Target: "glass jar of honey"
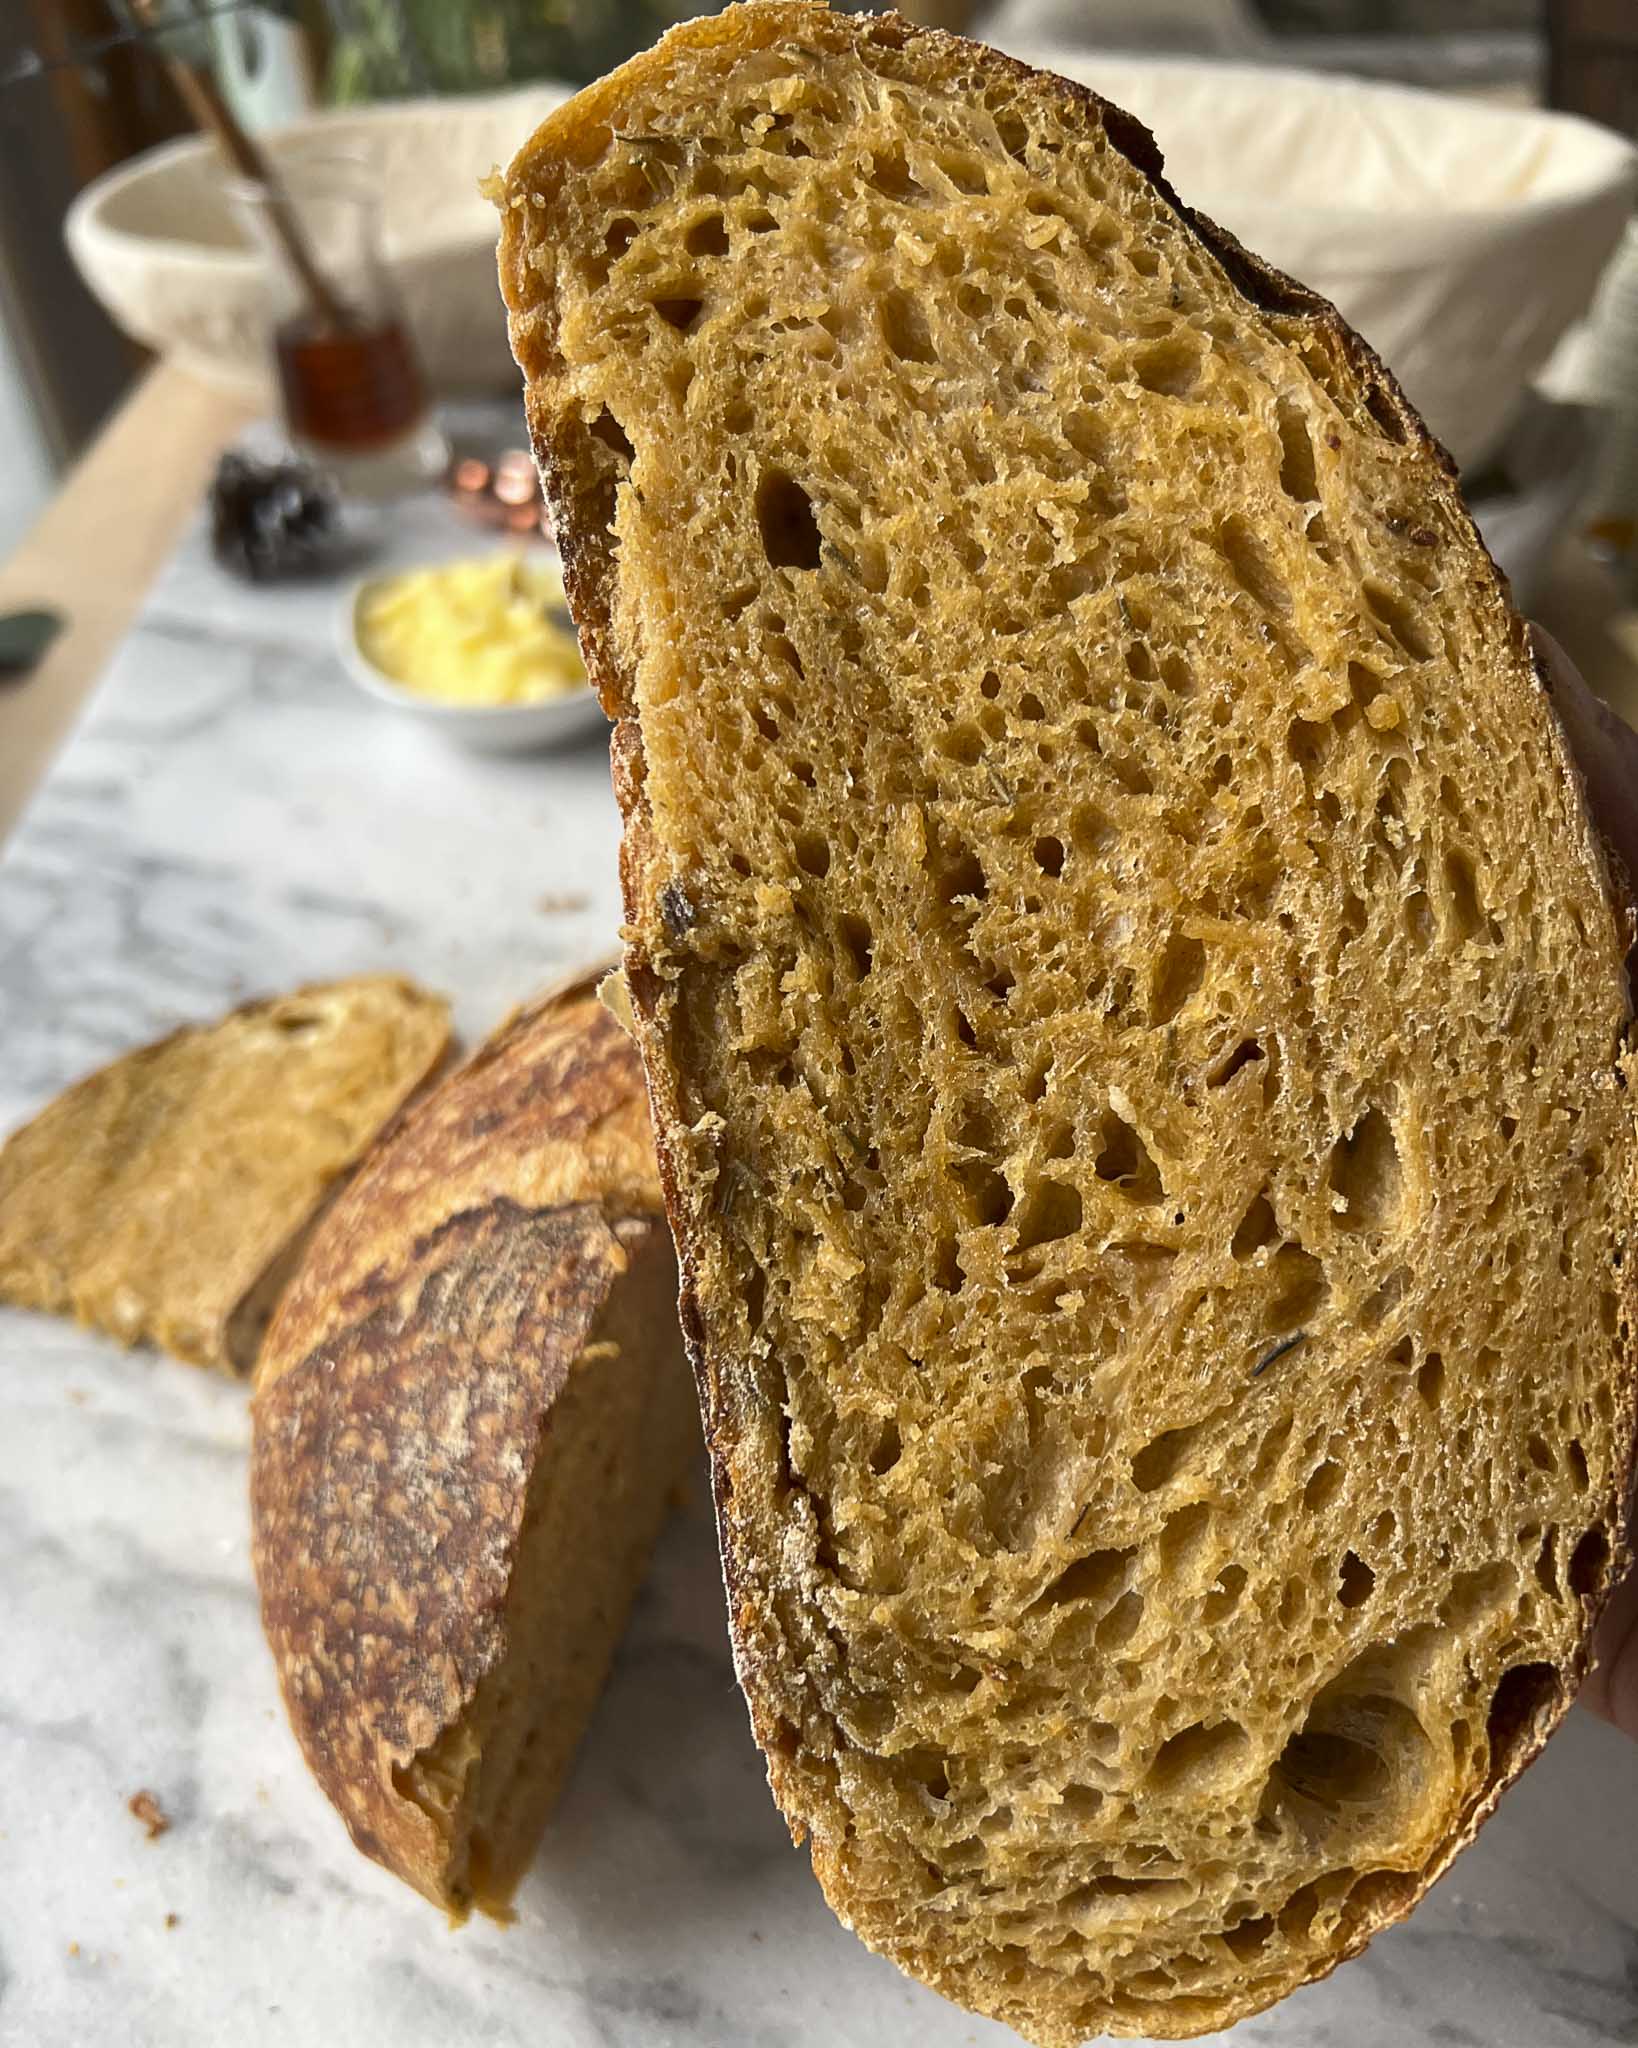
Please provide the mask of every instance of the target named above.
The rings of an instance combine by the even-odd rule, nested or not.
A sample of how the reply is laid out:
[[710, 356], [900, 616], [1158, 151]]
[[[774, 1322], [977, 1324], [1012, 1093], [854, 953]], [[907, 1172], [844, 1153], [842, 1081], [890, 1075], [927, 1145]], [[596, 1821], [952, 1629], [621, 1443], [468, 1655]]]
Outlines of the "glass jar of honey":
[[241, 180], [235, 198], [267, 265], [272, 351], [285, 424], [298, 452], [333, 472], [345, 491], [361, 497], [385, 497], [423, 485], [441, 474], [449, 459], [399, 297], [381, 254], [378, 191], [363, 162], [327, 152], [282, 162], [280, 191]]

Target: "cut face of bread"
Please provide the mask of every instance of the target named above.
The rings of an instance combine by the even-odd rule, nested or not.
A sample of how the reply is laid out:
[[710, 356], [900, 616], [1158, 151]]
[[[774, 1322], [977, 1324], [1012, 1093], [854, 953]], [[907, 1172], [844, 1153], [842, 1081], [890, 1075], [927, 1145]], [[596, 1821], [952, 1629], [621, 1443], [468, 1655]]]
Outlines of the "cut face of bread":
[[1389, 378], [1332, 312], [1179, 206], [1145, 132], [1089, 95], [952, 38], [780, 4], [690, 25], [550, 118], [506, 176], [501, 276], [584, 640], [616, 729], [632, 990], [712, 1447], [738, 1665], [776, 1794], [838, 1913], [913, 1974], [1042, 2043], [1216, 2028], [1323, 1972], [1412, 1905], [1544, 1737], [1577, 1683], [1589, 1619], [1625, 1552], [1620, 1513], [1631, 1449], [1632, 1103], [1623, 1083], [1626, 929], [1525, 636], [1441, 458]]
[[294, 1730], [312, 1769], [360, 1848], [459, 1918], [473, 1906], [504, 1917], [595, 1702], [653, 1541], [698, 1430], [675, 1314], [676, 1270], [657, 1183], [640, 1067], [632, 1046], [585, 987], [522, 1012], [402, 1122], [326, 1217], [279, 1311], [258, 1368], [252, 1474], [254, 1553], [266, 1624]]
[[448, 1050], [448, 1004], [394, 977], [361, 977], [247, 1005], [211, 1026], [185, 1028], [90, 1075], [11, 1137], [0, 1152], [0, 1301], [77, 1317], [128, 1344], [150, 1339], [188, 1362], [248, 1373], [278, 1294], [325, 1199]]

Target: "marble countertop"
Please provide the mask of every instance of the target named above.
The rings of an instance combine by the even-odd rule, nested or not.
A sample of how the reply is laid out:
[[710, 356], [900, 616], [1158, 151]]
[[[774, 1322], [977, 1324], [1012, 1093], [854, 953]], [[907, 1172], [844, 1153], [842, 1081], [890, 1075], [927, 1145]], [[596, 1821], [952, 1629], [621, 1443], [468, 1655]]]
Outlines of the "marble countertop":
[[[245, 1392], [150, 1354], [128, 1355], [59, 1322], [0, 1310], [0, 2043], [13, 2048], [230, 2048], [262, 2042], [400, 2048], [988, 2048], [1013, 2039], [907, 1983], [834, 1923], [773, 1809], [731, 1675], [704, 1487], [667, 1530], [616, 1670], [511, 1926], [448, 1931], [432, 1909], [356, 1854], [296, 1755], [259, 1628], [247, 1547]], [[330, 652], [337, 591], [248, 593], [215, 572], [196, 529], [180, 551], [0, 863], [0, 1132], [98, 1061], [255, 992], [367, 969], [397, 969], [450, 992], [469, 1040], [550, 977], [613, 944], [616, 820], [601, 742], [512, 762], [465, 757], [356, 695]], [[1415, 1918], [1332, 1978], [1235, 2032], [1236, 2048], [1565, 2048], [1638, 2039], [1638, 1752], [1578, 1713]], [[445, 515], [428, 506], [404, 524], [395, 547], [406, 559], [434, 551]], [[151, 1841], [126, 1802], [151, 1791], [171, 1825]]]

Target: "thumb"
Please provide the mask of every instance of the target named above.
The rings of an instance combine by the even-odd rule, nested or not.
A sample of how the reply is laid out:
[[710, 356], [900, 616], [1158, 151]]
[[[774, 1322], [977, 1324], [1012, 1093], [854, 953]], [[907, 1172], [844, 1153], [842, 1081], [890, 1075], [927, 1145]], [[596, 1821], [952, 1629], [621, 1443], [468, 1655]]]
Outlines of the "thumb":
[[1531, 626], [1531, 636], [1549, 694], [1575, 764], [1584, 781], [1588, 806], [1596, 825], [1627, 870], [1628, 878], [1638, 884], [1638, 734], [1610, 706], [1592, 692], [1562, 648], [1541, 627]]
[[1582, 1704], [1638, 1741], [1638, 1572], [1631, 1572], [1613, 1593], [1597, 1625], [1594, 1637], [1595, 1664], [1579, 1694]]
[[[1591, 692], [1562, 649], [1541, 628], [1531, 628], [1536, 650], [1544, 668], [1552, 702], [1583, 780], [1594, 821], [1632, 877], [1638, 882], [1638, 734]], [[1590, 1709], [1638, 1741], [1638, 1571], [1632, 1571], [1611, 1596], [1593, 1634], [1594, 1667], [1581, 1689], [1580, 1699]]]

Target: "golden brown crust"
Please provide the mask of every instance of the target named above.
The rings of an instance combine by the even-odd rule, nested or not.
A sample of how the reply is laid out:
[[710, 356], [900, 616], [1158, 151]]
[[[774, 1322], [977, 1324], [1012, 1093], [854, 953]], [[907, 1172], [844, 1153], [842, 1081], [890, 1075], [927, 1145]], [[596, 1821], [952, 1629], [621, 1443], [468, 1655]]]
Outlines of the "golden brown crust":
[[661, 1204], [641, 1078], [628, 1041], [599, 1015], [590, 977], [579, 977], [569, 988], [528, 1004], [499, 1027], [462, 1067], [403, 1116], [370, 1158], [318, 1237], [284, 1296], [257, 1374], [263, 1388], [303, 1358], [334, 1325], [336, 1305], [366, 1283], [377, 1267], [460, 1211], [505, 1199], [527, 1211], [547, 1211], [597, 1201], [612, 1215], [658, 1214]]
[[[626, 973], [649, 1076], [662, 1181], [680, 1246], [683, 1326], [700, 1389], [713, 1465], [736, 1660], [775, 1792], [793, 1816], [800, 1809], [788, 1729], [776, 1710], [779, 1649], [732, 1533], [730, 1457], [741, 1437], [741, 1419], [728, 1413], [723, 1363], [707, 1344], [700, 1297], [706, 1252], [687, 1195], [698, 1170], [698, 1134], [683, 1106], [673, 1046], [666, 1038], [670, 970], [649, 941], [668, 864], [655, 842], [637, 708], [635, 651], [620, 645], [610, 617], [616, 569], [608, 529], [613, 493], [604, 457], [558, 405], [557, 307], [529, 267], [529, 207], [551, 210], [564, 183], [599, 152], [626, 99], [643, 98], [684, 54], [731, 46], [744, 54], [801, 39], [828, 50], [893, 51], [931, 82], [1002, 76], [1097, 113], [1108, 139], [1178, 214], [1246, 299], [1327, 360], [1337, 386], [1351, 390], [1385, 436], [1409, 449], [1442, 480], [1455, 472], [1387, 371], [1330, 306], [1266, 265], [1171, 193], [1147, 130], [1081, 87], [1034, 73], [1008, 59], [890, 17], [870, 23], [843, 21], [806, 5], [744, 7], [688, 26], [554, 116], [520, 155], [510, 173], [500, 261], [516, 354], [528, 380], [531, 428], [600, 695], [617, 723], [613, 746], [616, 790], [625, 822], [621, 869], [628, 920]], [[1579, 1651], [1547, 1684], [1502, 1699], [1491, 1732], [1491, 1768], [1456, 1823], [1421, 1868], [1380, 1886], [1340, 1928], [1335, 1949], [1307, 1969], [1318, 1977], [1364, 1946], [1374, 1932], [1404, 1915], [1493, 1810], [1502, 1790], [1536, 1754], [1572, 1697], [1595, 1614], [1629, 1555], [1620, 1484], [1600, 1506], [1610, 1554], [1589, 1571], [1580, 1602], [1585, 1628]], [[1505, 585], [1459, 507], [1474, 603], [1497, 617], [1511, 657], [1507, 686], [1547, 693], [1520, 622], [1507, 606]], [[1579, 776], [1555, 722], [1549, 739], [1555, 768], [1573, 807], [1575, 856], [1613, 918], [1627, 925], [1631, 908], [1589, 821]], [[1240, 1993], [1209, 2001], [1180, 1999], [1164, 2014], [1166, 2034], [1198, 2035], [1273, 2002], [1291, 1983], [1256, 1984], [1249, 1976]], [[816, 1839], [813, 1860], [828, 1895], [844, 1917], [856, 1892], [850, 1843]], [[1611, 1386], [1630, 1458], [1638, 1369], [1630, 1336], [1622, 1336]], [[973, 2004], [973, 1982], [921, 1951], [910, 1966], [940, 1989]], [[1079, 2038], [1038, 2014], [1029, 2025], [996, 1986], [987, 2005], [1046, 2043]], [[1638, 1292], [1625, 1272], [1618, 1281], [1625, 1322], [1638, 1322]]]
[[[568, 1384], [612, 1347], [598, 1343], [627, 1274], [667, 1248], [635, 1049], [583, 982], [523, 1009], [396, 1127], [325, 1220], [267, 1338], [254, 1402], [253, 1549], [266, 1626], [297, 1741], [359, 1848], [450, 1911], [465, 1911], [466, 1879], [452, 1879], [452, 1829], [417, 1787], [415, 1765], [467, 1716], [484, 1681], [509, 1654], [509, 1602], [527, 1517], [556, 1444], [554, 1424]], [[658, 1329], [644, 1370], [664, 1371], [669, 1346]], [[545, 1700], [517, 1703], [516, 1713], [551, 1711]]]
[[15, 1134], [0, 1152], [0, 1299], [72, 1315], [130, 1344], [149, 1338], [188, 1362], [248, 1372], [278, 1286], [321, 1208], [378, 1134], [441, 1061], [449, 1043], [447, 1004], [394, 977], [362, 977], [245, 1004], [212, 1026], [188, 1026], [84, 1079]]
[[459, 1214], [416, 1244], [403, 1265], [376, 1268], [347, 1304], [353, 1317], [258, 1393], [252, 1504], [264, 1621], [299, 1744], [358, 1847], [446, 1906], [446, 1843], [426, 1812], [402, 1790], [397, 1776], [461, 1714], [505, 1649], [501, 1618], [533, 1468], [558, 1397], [627, 1259], [601, 1207], [593, 1201], [530, 1211], [504, 1199]]

